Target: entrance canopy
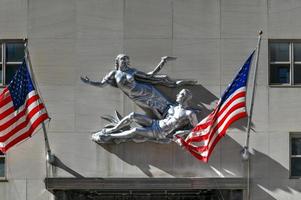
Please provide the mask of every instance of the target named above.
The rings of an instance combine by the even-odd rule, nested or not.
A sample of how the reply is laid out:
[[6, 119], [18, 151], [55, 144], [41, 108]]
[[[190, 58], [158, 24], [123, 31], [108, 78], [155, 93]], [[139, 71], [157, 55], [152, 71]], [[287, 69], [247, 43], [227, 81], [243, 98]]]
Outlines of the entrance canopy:
[[246, 179], [242, 178], [46, 178], [45, 180], [46, 188], [55, 195], [57, 200], [67, 200], [71, 199], [74, 200], [89, 199], [93, 200], [104, 199], [163, 199], [206, 199], [210, 200], [219, 199], [243, 199], [243, 192], [246, 188]]

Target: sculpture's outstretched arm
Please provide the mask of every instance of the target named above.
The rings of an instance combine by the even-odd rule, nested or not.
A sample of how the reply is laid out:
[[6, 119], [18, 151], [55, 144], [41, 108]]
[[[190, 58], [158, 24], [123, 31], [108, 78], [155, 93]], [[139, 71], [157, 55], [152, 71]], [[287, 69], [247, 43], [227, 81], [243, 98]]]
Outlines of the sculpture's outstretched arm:
[[81, 75], [81, 80], [85, 83], [89, 84], [93, 86], [100, 87], [105, 87], [103, 86], [107, 85], [107, 83], [104, 79], [101, 81], [94, 81], [90, 80], [87, 76], [83, 77]]
[[197, 126], [198, 122], [197, 118], [196, 113], [192, 111], [190, 115], [189, 114], [189, 119], [190, 123], [193, 127]]
[[175, 60], [176, 58], [177, 57], [173, 57], [165, 56], [161, 58], [161, 60], [157, 66], [153, 71], [147, 73], [148, 75], [153, 76], [157, 74], [163, 67], [166, 63], [168, 61]]
[[171, 79], [166, 75], [157, 74], [163, 67], [166, 62], [169, 61], [177, 59], [174, 57], [164, 56], [166, 57], [162, 57], [160, 62], [156, 68], [153, 71], [146, 73], [140, 71], [136, 71], [135, 74], [135, 79], [139, 81], [154, 84], [159, 85], [163, 85], [169, 87], [175, 87], [191, 85], [196, 85], [198, 81], [194, 80], [173, 80]]
[[103, 87], [111, 83], [114, 77], [115, 71], [112, 71], [104, 77], [101, 81], [94, 81], [90, 80], [90, 78], [86, 76], [85, 77], [81, 76], [81, 79], [84, 83], [89, 84], [93, 86], [99, 87]]

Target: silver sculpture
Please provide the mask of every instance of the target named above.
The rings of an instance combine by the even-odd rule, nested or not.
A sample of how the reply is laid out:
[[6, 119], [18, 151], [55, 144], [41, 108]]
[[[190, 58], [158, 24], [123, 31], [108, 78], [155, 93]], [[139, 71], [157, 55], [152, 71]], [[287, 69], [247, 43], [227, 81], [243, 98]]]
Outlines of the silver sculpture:
[[108, 85], [119, 88], [121, 90], [132, 100], [138, 105], [142, 108], [150, 110], [158, 119], [162, 119], [166, 114], [167, 109], [168, 111], [168, 106], [172, 104], [160, 91], [156, 89], [155, 85], [161, 85], [169, 87], [175, 87], [185, 85], [193, 85], [197, 82], [193, 80], [172, 80], [166, 75], [157, 75], [167, 61], [173, 60], [177, 58], [171, 57], [162, 57], [161, 61], [153, 71], [146, 73], [137, 70], [133, 68], [129, 67], [130, 63], [130, 57], [124, 54], [119, 54], [115, 60], [115, 69], [109, 73], [100, 81], [92, 81], [87, 77], [81, 77], [81, 80], [86, 83], [94, 86], [101, 87]]
[[[160, 62], [154, 70], [148, 73], [142, 72], [130, 67], [130, 57], [124, 54], [119, 54], [115, 60], [115, 69], [109, 73], [100, 81], [93, 81], [87, 77], [80, 77], [83, 82], [94, 86], [101, 87], [108, 85], [118, 88], [139, 106], [144, 109], [151, 111], [155, 117], [154, 119], [149, 116], [135, 113], [132, 113], [122, 119], [118, 111], [116, 119], [110, 116], [102, 117], [113, 123], [107, 125], [100, 131], [92, 135], [92, 140], [101, 143], [113, 142], [117, 143], [130, 140], [139, 141], [149, 140], [163, 143], [171, 141], [172, 135], [177, 134], [182, 134], [186, 133], [189, 126], [194, 126], [197, 122], [195, 111], [188, 109], [187, 104], [192, 97], [191, 92], [186, 89], [183, 90], [177, 95], [176, 104], [173, 103], [162, 94], [156, 87], [157, 85], [169, 87], [177, 87], [187, 85], [195, 85], [197, 81], [191, 80], [172, 80], [166, 75], [159, 75], [158, 73], [167, 61], [177, 59], [174, 57], [162, 57]], [[142, 127], [131, 128], [130, 123], [135, 122]], [[167, 135], [171, 135], [171, 137], [166, 137]]]
[[[182, 89], [177, 95], [176, 102], [178, 104], [170, 105], [166, 116], [164, 119], [156, 120], [149, 118], [148, 116], [135, 113], [134, 112], [125, 117], [115, 126], [111, 128], [105, 128], [98, 132], [92, 135], [92, 140], [99, 143], [104, 143], [113, 142], [117, 143], [122, 142], [129, 140], [139, 141], [144, 141], [146, 140], [163, 143], [167, 143], [171, 141], [176, 134], [187, 134], [191, 127], [197, 126], [197, 121], [196, 112], [188, 108], [188, 102], [192, 99], [192, 95], [190, 91], [186, 89]], [[134, 121], [142, 127], [137, 127], [127, 130], [123, 130], [124, 127], [128, 127]]]

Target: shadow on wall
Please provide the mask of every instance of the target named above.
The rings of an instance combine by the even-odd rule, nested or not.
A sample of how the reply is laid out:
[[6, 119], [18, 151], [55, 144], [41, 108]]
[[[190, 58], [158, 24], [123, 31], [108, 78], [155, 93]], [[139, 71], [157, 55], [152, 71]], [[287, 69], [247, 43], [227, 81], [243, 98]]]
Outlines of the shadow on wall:
[[57, 155], [52, 154], [50, 160], [49, 158], [49, 162], [53, 167], [54, 165], [53, 172], [54, 173], [56, 173], [56, 169], [55, 167], [59, 168], [67, 172], [71, 175], [77, 178], [84, 178], [84, 176], [83, 176], [69, 167], [60, 159], [56, 156]]
[[[156, 144], [148, 142], [141, 144], [137, 144], [132, 142], [116, 145], [102, 145], [102, 147], [122, 160], [130, 165], [137, 166], [147, 177], [157, 177], [167, 173], [169, 177], [236, 177], [237, 175], [243, 177], [246, 169], [246, 162], [241, 160], [240, 152], [243, 147], [229, 136], [225, 136], [216, 147], [208, 164], [199, 161], [193, 157], [187, 152], [174, 143], [170, 144]], [[292, 195], [294, 190], [298, 191], [295, 181], [289, 180], [289, 171], [276, 161], [271, 158], [267, 155], [258, 151], [254, 150], [251, 156], [251, 191], [252, 199], [261, 200], [259, 199], [266, 200], [278, 199], [279, 191], [288, 198]], [[237, 168], [242, 169], [242, 175], [237, 174]]]
[[[150, 142], [140, 143], [136, 143], [130, 142], [117, 145], [113, 144], [106, 144], [100, 145], [105, 149], [130, 165], [137, 166], [147, 177], [158, 177], [162, 176], [173, 177], [244, 177], [246, 172], [246, 162], [242, 161], [240, 153], [242, 146], [229, 136], [225, 136], [216, 146], [208, 164], [200, 162], [180, 147], [174, 143], [168, 144], [155, 144]], [[252, 185], [251, 189], [252, 199], [276, 199], [277, 191], [281, 191], [289, 196], [292, 192], [292, 188], [296, 188], [296, 182], [289, 179], [289, 173], [287, 169], [264, 153], [254, 150], [251, 156], [251, 171]], [[205, 104], [209, 105], [213, 102], [218, 100], [218, 98], [202, 86], [199, 85], [191, 87], [184, 87], [191, 90], [193, 94], [192, 108], [200, 108], [197, 104]], [[241, 130], [236, 134], [245, 134], [247, 119], [234, 122], [230, 129], [237, 129]], [[169, 89], [165, 91], [172, 100], [181, 88]], [[202, 105], [199, 120], [208, 115], [212, 111]], [[131, 172], [124, 172], [124, 176], [129, 176]]]
[[300, 195], [298, 198], [294, 193], [298, 193], [295, 191], [300, 191], [300, 183], [298, 187], [297, 182], [301, 182], [298, 180], [289, 179], [289, 173], [288, 169], [284, 167], [278, 162], [267, 155], [256, 150], [254, 150], [251, 159], [251, 178], [252, 178], [251, 182], [252, 186], [251, 191], [254, 196], [253, 199], [300, 199]]
[[[138, 144], [131, 142], [130, 142], [117, 145], [105, 144], [100, 145], [111, 153], [116, 155], [128, 164], [137, 166], [145, 175], [149, 177], [160, 176], [160, 174], [153, 174], [151, 168], [157, 168], [163, 171], [162, 174], [169, 174], [170, 176], [183, 177], [218, 177], [220, 172], [217, 172], [221, 165], [219, 157], [218, 155], [216, 159], [212, 159], [211, 165], [202, 164], [197, 160], [174, 143], [167, 145], [156, 144], [148, 142]], [[195, 86], [187, 86], [179, 88], [172, 88], [160, 87], [159, 89], [170, 99], [174, 100], [179, 91], [184, 88], [191, 90], [193, 97], [190, 107], [201, 110], [198, 119], [200, 120], [207, 116], [211, 112], [218, 100], [218, 97], [217, 97], [201, 85], [197, 85]], [[232, 125], [232, 128], [241, 130], [245, 130], [246, 126], [246, 119], [239, 121]], [[230, 147], [236, 149], [238, 159], [240, 160], [240, 156], [239, 153], [242, 147]], [[217, 146], [216, 151], [219, 156], [220, 155], [221, 147]], [[232, 174], [225, 171], [226, 176], [234, 176]], [[237, 171], [240, 175], [242, 166], [241, 165]], [[211, 105], [210, 107], [203, 105]]]

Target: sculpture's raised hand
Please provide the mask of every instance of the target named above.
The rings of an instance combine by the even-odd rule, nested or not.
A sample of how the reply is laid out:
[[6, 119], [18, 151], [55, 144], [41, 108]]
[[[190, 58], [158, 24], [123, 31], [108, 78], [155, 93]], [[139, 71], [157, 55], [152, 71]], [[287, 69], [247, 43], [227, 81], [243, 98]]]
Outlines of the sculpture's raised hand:
[[161, 60], [157, 66], [153, 71], [146, 73], [149, 75], [153, 76], [159, 72], [163, 67], [166, 63], [168, 61], [175, 60], [176, 58], [177, 57], [165, 56], [160, 58], [162, 59]]
[[82, 76], [80, 77], [83, 82], [86, 83], [90, 83], [90, 79], [86, 76], [84, 77]]
[[165, 64], [167, 61], [168, 56], [163, 56], [165, 57], [161, 57], [161, 62]]
[[161, 60], [164, 62], [175, 60], [177, 59], [177, 57], [165, 56], [160, 58], [162, 59]]

